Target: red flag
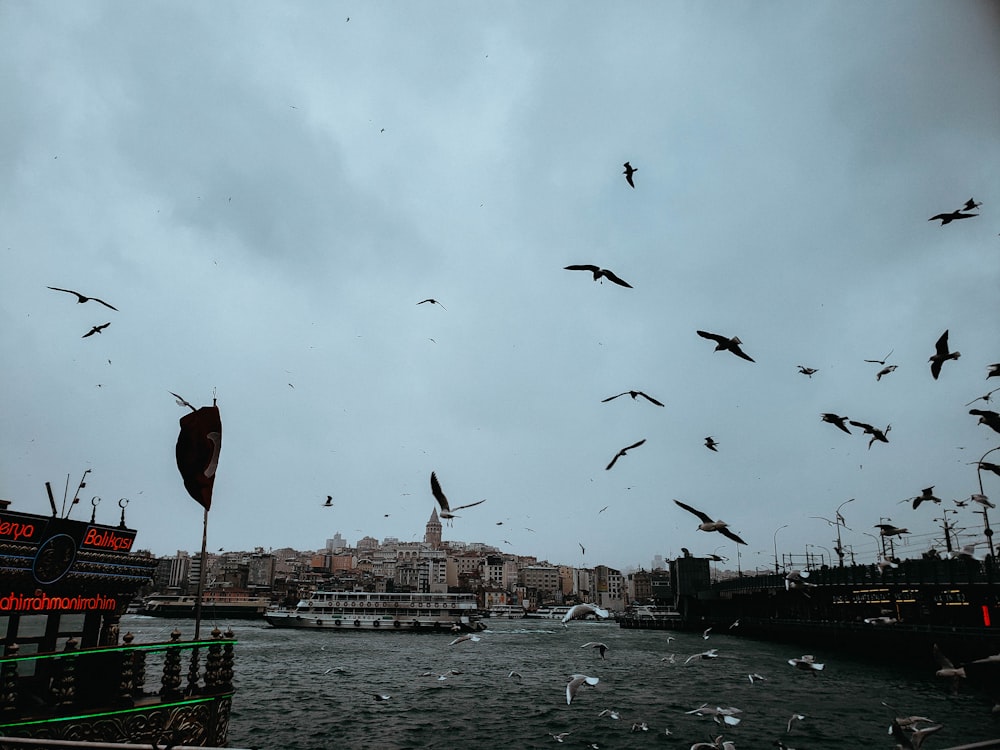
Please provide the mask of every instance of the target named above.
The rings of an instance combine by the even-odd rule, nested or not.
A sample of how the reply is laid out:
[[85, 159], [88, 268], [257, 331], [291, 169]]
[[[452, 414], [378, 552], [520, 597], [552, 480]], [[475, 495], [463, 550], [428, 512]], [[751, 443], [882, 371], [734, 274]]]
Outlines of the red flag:
[[219, 408], [213, 404], [187, 414], [180, 419], [180, 431], [176, 446], [176, 461], [186, 489], [193, 499], [203, 506], [206, 511], [210, 509], [214, 482], [222, 441], [222, 428]]

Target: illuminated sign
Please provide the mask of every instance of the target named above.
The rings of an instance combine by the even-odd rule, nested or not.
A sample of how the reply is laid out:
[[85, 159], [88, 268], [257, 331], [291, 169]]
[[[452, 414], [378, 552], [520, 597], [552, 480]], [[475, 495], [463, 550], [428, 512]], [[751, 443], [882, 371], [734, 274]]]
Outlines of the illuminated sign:
[[89, 525], [80, 544], [80, 549], [96, 549], [123, 552], [130, 551], [137, 532], [121, 529], [104, 528]]
[[0, 517], [0, 541], [27, 542], [38, 543], [47, 525], [47, 519], [37, 516], [7, 512], [1, 512]]
[[30, 595], [24, 595], [12, 592], [5, 596], [0, 596], [0, 612], [7, 613], [48, 612], [56, 611], [61, 612], [116, 611], [118, 606], [117, 598], [98, 594], [90, 596], [50, 596], [41, 592]]

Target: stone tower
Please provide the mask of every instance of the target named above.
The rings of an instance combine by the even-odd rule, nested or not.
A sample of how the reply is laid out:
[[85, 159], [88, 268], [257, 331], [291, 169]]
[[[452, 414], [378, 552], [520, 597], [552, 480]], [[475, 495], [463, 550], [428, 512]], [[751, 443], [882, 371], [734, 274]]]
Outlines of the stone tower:
[[429, 544], [436, 549], [441, 546], [442, 536], [442, 526], [435, 507], [433, 510], [430, 518], [426, 525], [424, 540], [425, 543]]

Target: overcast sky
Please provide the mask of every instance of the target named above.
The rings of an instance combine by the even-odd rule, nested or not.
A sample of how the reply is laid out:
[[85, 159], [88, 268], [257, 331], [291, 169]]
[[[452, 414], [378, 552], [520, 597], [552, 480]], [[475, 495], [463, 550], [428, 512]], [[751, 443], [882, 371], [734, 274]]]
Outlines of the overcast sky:
[[[480, 3], [6, 2], [0, 3], [0, 372], [0, 495], [21, 511], [47, 513], [46, 480], [60, 501], [91, 470], [72, 517], [85, 518], [99, 495], [98, 521], [117, 524], [122, 497], [139, 546], [163, 555], [200, 547], [202, 510], [185, 492], [173, 456], [181, 408], [168, 390], [201, 407], [217, 396], [224, 436], [208, 530], [210, 549], [321, 548], [332, 535], [420, 540], [433, 507], [428, 478], [434, 470], [453, 505], [487, 499], [462, 512], [443, 536], [572, 565], [649, 566], [654, 555], [719, 553], [736, 561], [734, 542], [702, 531], [674, 497], [723, 520], [748, 542], [738, 561], [743, 570], [773, 566], [774, 552], [831, 555], [836, 530], [825, 522], [845, 500], [843, 537], [860, 562], [874, 562], [879, 519], [911, 529], [903, 557], [942, 543], [942, 510], [961, 529], [961, 543], [983, 540], [982, 517], [952, 503], [980, 490], [975, 462], [1000, 439], [967, 410], [1000, 406], [975, 400], [1000, 384], [986, 369], [1000, 357], [1000, 13], [989, 2]], [[823, 411], [891, 429], [886, 445], [821, 422]], [[927, 362], [944, 330], [960, 355], [933, 380]], [[754, 363], [715, 350], [698, 329], [739, 337]], [[608, 267], [634, 288], [596, 282], [569, 264]], [[928, 217], [960, 208], [971, 197], [981, 215], [944, 226]], [[932, 485], [943, 505], [900, 503]], [[118, 312], [48, 288], [69, 288], [108, 301]], [[985, 493], [1000, 500], [1000, 477], [983, 472]], [[628, 398], [601, 400], [634, 388], [666, 406]], [[877, 381], [878, 364], [888, 353], [897, 370]], [[619, 448], [647, 440], [604, 470]], [[626, 159], [637, 169], [632, 189], [622, 173]]]

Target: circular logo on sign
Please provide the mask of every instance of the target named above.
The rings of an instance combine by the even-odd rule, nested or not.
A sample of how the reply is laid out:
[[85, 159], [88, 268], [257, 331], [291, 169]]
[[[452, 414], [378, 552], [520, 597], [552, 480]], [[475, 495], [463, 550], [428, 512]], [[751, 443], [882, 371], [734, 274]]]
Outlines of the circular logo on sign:
[[37, 582], [43, 584], [51, 584], [62, 578], [72, 566], [76, 556], [76, 543], [73, 538], [65, 534], [58, 534], [49, 538], [40, 546], [33, 563], [33, 574]]

